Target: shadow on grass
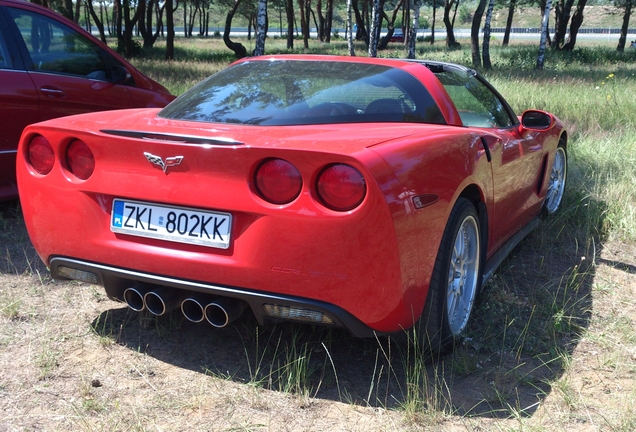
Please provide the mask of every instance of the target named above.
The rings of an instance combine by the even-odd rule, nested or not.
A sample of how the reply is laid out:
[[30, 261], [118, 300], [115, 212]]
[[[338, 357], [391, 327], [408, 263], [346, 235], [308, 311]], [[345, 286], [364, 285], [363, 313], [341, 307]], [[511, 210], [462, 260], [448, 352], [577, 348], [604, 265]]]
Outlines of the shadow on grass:
[[488, 417], [520, 417], [532, 415], [541, 402], [551, 391], [551, 386], [567, 369], [571, 355], [588, 325], [592, 311], [591, 289], [594, 276], [594, 260], [600, 249], [599, 237], [589, 234], [602, 224], [603, 204], [575, 197], [569, 199], [558, 216], [547, 220], [515, 249], [482, 292], [466, 339], [456, 347], [454, 353], [432, 362], [426, 354], [388, 338], [357, 340], [343, 331], [289, 324], [260, 328], [248, 312], [234, 324], [222, 329], [186, 321], [178, 311], [162, 317], [134, 313], [125, 308], [106, 311], [95, 319], [93, 327], [97, 333], [133, 350], [142, 352], [175, 366], [222, 378], [272, 389], [357, 404], [402, 409], [415, 414], [430, 411], [461, 415]]
[[13, 201], [0, 202], [0, 274], [20, 275], [42, 273], [47, 273], [46, 267], [42, 262], [35, 251], [30, 241], [23, 219], [19, 202], [17, 199]]

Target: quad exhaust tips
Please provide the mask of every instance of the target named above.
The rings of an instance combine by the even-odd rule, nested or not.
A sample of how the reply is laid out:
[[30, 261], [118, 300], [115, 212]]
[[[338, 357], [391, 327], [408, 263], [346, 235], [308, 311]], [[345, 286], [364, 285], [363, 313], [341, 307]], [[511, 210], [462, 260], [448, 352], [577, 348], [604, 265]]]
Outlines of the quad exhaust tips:
[[215, 298], [202, 294], [195, 294], [184, 299], [180, 291], [164, 287], [155, 288], [145, 285], [129, 287], [124, 292], [123, 297], [127, 304], [132, 310], [140, 312], [146, 309], [155, 316], [160, 316], [180, 306], [181, 311], [185, 318], [192, 322], [197, 323], [205, 320], [214, 327], [221, 328], [226, 326], [240, 316], [247, 305], [244, 301], [227, 298]]

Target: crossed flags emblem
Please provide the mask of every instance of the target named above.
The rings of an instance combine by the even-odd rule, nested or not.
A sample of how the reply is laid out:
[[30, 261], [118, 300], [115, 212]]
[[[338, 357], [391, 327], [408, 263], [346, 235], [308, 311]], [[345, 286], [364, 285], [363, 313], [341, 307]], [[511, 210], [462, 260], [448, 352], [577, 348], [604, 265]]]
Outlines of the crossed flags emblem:
[[165, 173], [168, 167], [175, 166], [179, 165], [182, 161], [184, 157], [182, 156], [178, 156], [170, 157], [166, 158], [165, 163], [161, 157], [144, 151], [144, 155], [148, 161], [161, 167], [164, 173]]

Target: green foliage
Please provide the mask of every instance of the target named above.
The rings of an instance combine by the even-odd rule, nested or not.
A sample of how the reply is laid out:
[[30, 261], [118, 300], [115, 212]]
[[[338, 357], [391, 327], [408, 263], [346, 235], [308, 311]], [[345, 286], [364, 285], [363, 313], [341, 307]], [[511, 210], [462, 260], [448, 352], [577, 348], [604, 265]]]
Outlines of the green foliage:
[[473, 9], [464, 4], [463, 4], [459, 7], [458, 18], [460, 23], [465, 24], [469, 24], [472, 22], [473, 16]]

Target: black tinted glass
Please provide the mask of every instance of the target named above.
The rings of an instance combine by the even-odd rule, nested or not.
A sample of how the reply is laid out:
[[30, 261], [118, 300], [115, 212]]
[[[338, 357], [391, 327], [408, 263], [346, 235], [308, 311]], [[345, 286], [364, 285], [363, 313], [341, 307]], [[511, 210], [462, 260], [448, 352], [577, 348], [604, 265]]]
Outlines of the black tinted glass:
[[160, 112], [161, 117], [205, 122], [232, 123], [260, 125], [286, 125], [377, 122], [445, 123], [444, 117], [428, 92], [420, 82], [409, 74], [400, 70], [378, 65], [339, 62], [284, 60], [249, 61], [235, 65], [210, 77], [184, 94]]

